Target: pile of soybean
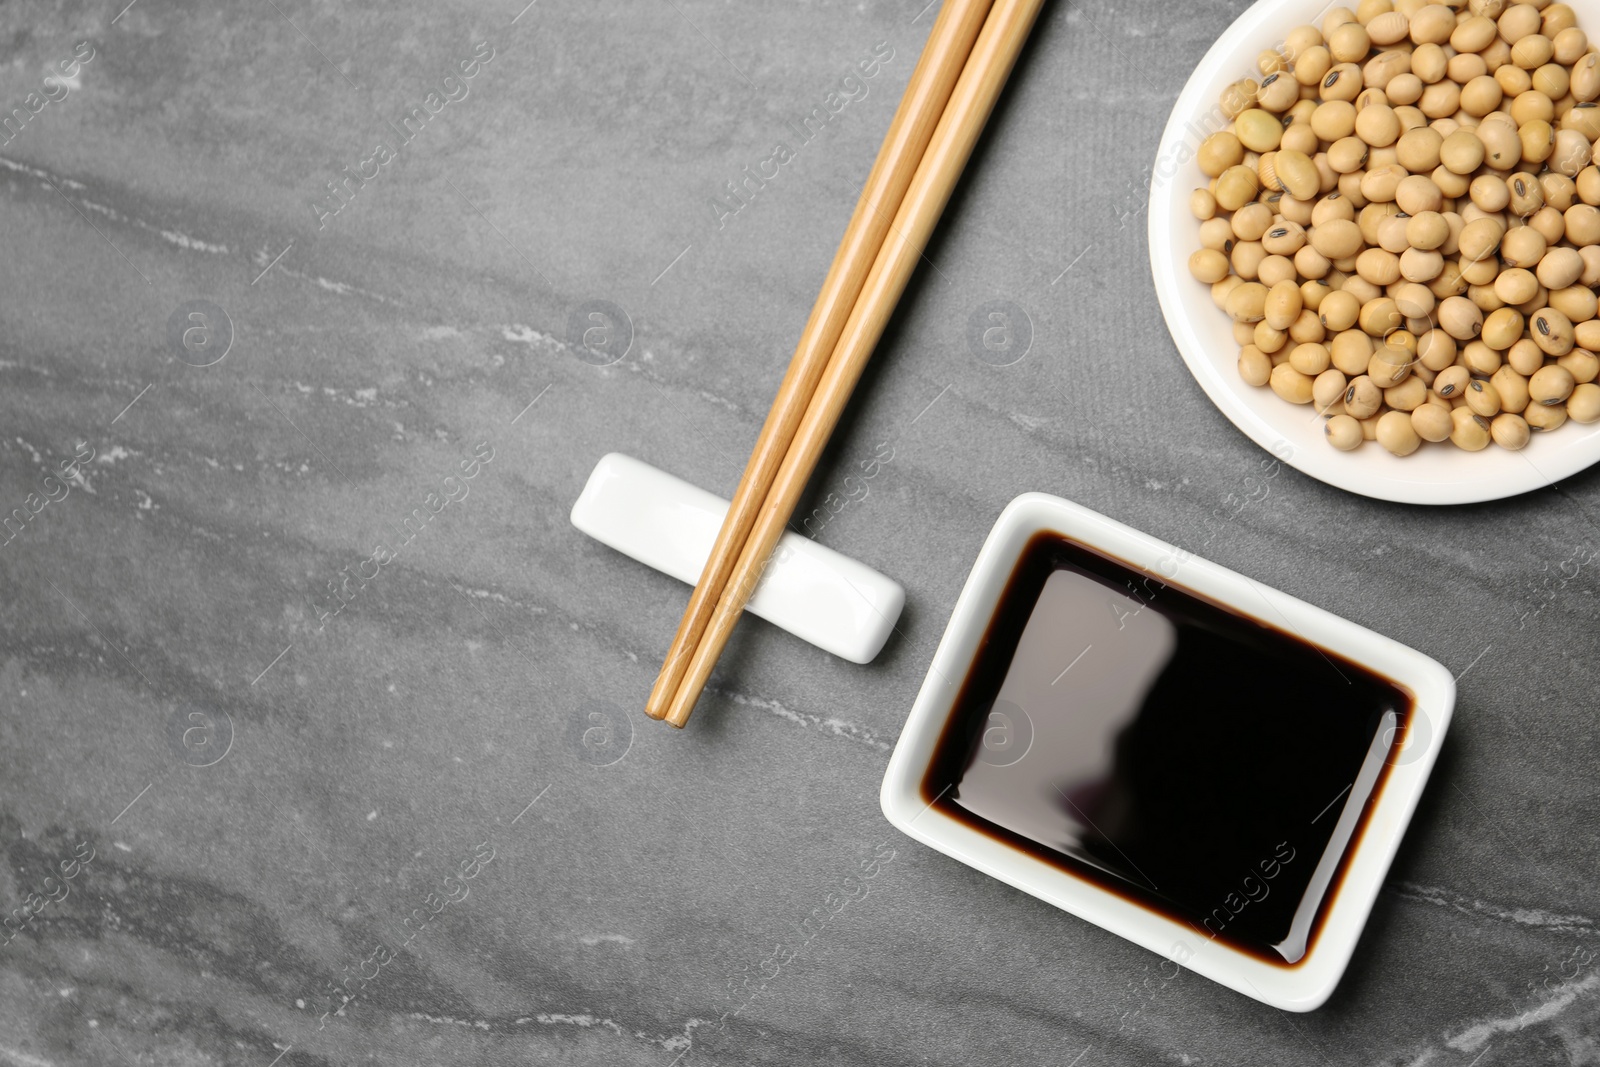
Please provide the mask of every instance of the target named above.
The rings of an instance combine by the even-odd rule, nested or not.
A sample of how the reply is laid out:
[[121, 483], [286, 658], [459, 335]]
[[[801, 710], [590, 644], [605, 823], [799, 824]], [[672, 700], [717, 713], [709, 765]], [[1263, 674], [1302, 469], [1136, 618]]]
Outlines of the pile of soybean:
[[1595, 286], [1600, 283], [1600, 176], [1594, 143], [1600, 136], [1600, 60], [1566, 3], [1362, 1], [1356, 9], [1334, 8], [1317, 27], [1303, 24], [1256, 61], [1261, 75], [1231, 84], [1219, 103], [1231, 126], [1204, 139], [1196, 159], [1210, 183], [1190, 196], [1202, 246], [1189, 260], [1190, 270], [1232, 318], [1243, 380], [1324, 415], [1327, 441], [1345, 451], [1374, 439], [1397, 456], [1445, 439], [1467, 451], [1525, 447], [1532, 432], [1600, 420], [1600, 327]]

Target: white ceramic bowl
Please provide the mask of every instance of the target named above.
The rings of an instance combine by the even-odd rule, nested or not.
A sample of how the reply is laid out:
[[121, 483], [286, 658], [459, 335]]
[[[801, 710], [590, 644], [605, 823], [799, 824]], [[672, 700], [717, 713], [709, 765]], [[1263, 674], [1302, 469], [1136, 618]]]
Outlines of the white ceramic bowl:
[[[1287, 404], [1266, 387], [1250, 387], [1236, 372], [1238, 346], [1233, 340], [1230, 320], [1210, 299], [1209, 288], [1189, 276], [1187, 258], [1198, 246], [1198, 224], [1188, 209], [1189, 194], [1207, 182], [1194, 160], [1201, 139], [1227, 124], [1216, 106], [1225, 86], [1243, 77], [1259, 76], [1254, 60], [1260, 51], [1280, 45], [1286, 32], [1304, 23], [1320, 24], [1322, 15], [1337, 4], [1321, 0], [1258, 0], [1225, 32], [1201, 61], [1178, 98], [1162, 139], [1151, 183], [1148, 236], [1155, 286], [1166, 320], [1183, 360], [1210, 398], [1247, 436], [1310, 476], [1352, 492], [1381, 499], [1418, 504], [1452, 504], [1497, 499], [1537, 489], [1571, 475], [1600, 460], [1600, 425], [1568, 423], [1548, 434], [1536, 434], [1526, 449], [1514, 453], [1494, 446], [1469, 454], [1447, 443], [1426, 444], [1410, 457], [1397, 458], [1371, 441], [1350, 454], [1337, 451], [1323, 439], [1323, 421], [1309, 407]], [[1600, 34], [1600, 4], [1575, 2], [1581, 25]]]
[[[980, 551], [886, 771], [879, 798], [886, 818], [904, 833], [956, 859], [1250, 997], [1287, 1010], [1309, 1011], [1323, 1004], [1341, 977], [1440, 749], [1454, 707], [1455, 683], [1446, 668], [1415, 650], [1075, 504], [1045, 494], [1025, 494], [1006, 507]], [[1308, 953], [1294, 967], [1271, 964], [1205, 936], [1189, 926], [1126, 899], [974, 829], [924, 802], [920, 787], [954, 703], [1005, 586], [1025, 545], [1038, 531], [1053, 531], [1150, 572], [1157, 580], [1198, 593], [1339, 654], [1401, 684], [1416, 695], [1414, 715], [1390, 761], [1389, 772]]]

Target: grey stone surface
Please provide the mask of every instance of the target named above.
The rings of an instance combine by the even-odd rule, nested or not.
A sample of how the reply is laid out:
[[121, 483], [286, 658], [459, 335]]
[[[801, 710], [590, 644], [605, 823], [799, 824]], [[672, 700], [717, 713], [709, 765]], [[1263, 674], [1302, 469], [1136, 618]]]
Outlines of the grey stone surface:
[[[886, 441], [894, 458], [821, 537], [908, 586], [902, 634], [866, 669], [835, 660], [758, 621], [744, 622], [689, 730], [673, 733], [638, 712], [687, 591], [575, 533], [566, 512], [598, 456], [620, 449], [728, 495], [930, 24], [921, 0], [876, 4], [498, 4], [17, 3], [0, 5], [0, 107], [20, 107], [82, 40], [95, 54], [0, 150], [0, 511], [20, 507], [83, 442], [82, 476], [0, 549], [0, 906], [39, 909], [0, 952], [0, 1064], [424, 1063], [912, 1063], [1477, 1065], [1600, 1062], [1595, 816], [1596, 475], [1493, 505], [1427, 510], [1361, 500], [1264, 462], [1186, 375], [1160, 319], [1143, 250], [1144, 187], [1162, 122], [1183, 78], [1243, 3], [1051, 4], [813, 487], [820, 498]], [[881, 771], [981, 538], [1007, 499], [1029, 489], [1064, 495], [1412, 644], [1463, 674], [1456, 728], [1341, 988], [1323, 1011], [1291, 1018], [1187, 973], [1164, 981], [1158, 958], [900, 837], [878, 814]], [[627, 355], [601, 368], [567, 342], [570, 316], [587, 301], [611, 301], [632, 323]], [[1003, 368], [968, 348], [968, 319], [994, 299], [1024, 309], [1032, 348]], [[793, 129], [881, 41], [894, 56], [808, 144]], [[395, 126], [482, 41], [494, 57], [404, 145]], [[172, 346], [167, 323], [203, 299], [231, 320], [231, 348]], [[713, 197], [783, 141], [795, 154], [743, 209], [719, 221]], [[311, 207], [382, 142], [395, 153], [327, 219]], [[818, 926], [800, 923], [874, 857], [870, 892]], [[339, 614], [327, 586], [345, 567], [370, 577]], [[481, 441], [494, 458], [448, 484]], [[761, 966], [780, 944], [798, 952], [775, 976]]]

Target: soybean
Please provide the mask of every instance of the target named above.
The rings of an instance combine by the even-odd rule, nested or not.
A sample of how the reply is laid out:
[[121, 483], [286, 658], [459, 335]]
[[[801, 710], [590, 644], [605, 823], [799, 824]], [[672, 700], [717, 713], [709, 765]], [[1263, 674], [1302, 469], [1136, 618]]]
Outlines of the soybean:
[[1566, 401], [1573, 392], [1577, 384], [1569, 371], [1559, 365], [1552, 364], [1543, 367], [1530, 377], [1528, 385], [1530, 400], [1535, 404], [1550, 406], [1559, 405]]
[[1453, 428], [1453, 422], [1448, 408], [1430, 403], [1425, 403], [1412, 410], [1409, 415], [1414, 430], [1423, 441], [1432, 442], [1440, 442], [1449, 438]]
[[1600, 386], [1593, 383], [1585, 383], [1575, 387], [1566, 403], [1566, 412], [1574, 421], [1584, 424], [1591, 424], [1600, 420]]
[[1406, 456], [1415, 451], [1422, 443], [1422, 439], [1414, 427], [1409, 414], [1399, 411], [1388, 411], [1379, 419], [1377, 427], [1377, 442], [1396, 456]]
[[1520, 415], [1507, 412], [1494, 417], [1489, 428], [1493, 441], [1500, 446], [1509, 450], [1519, 450], [1527, 445], [1531, 435], [1529, 425]]
[[1333, 447], [1342, 451], [1349, 451], [1359, 447], [1364, 441], [1361, 423], [1347, 414], [1338, 414], [1329, 419], [1324, 426], [1325, 437]]

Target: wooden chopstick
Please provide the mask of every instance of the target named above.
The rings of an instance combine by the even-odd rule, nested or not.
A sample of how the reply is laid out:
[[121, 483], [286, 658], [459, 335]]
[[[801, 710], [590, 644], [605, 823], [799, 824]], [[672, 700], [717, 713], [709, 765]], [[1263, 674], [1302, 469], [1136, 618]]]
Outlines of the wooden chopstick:
[[1043, 0], [996, 0], [919, 165], [816, 390], [670, 706], [665, 719], [676, 727], [685, 725], [776, 545], [866, 364], [912, 274], [1040, 10]]
[[884, 140], [711, 551], [646, 704], [647, 715], [660, 719], [665, 715], [777, 473], [888, 230], [994, 0], [948, 0], [941, 9]]

